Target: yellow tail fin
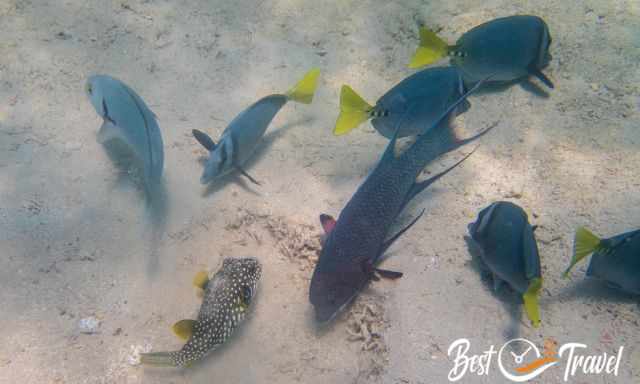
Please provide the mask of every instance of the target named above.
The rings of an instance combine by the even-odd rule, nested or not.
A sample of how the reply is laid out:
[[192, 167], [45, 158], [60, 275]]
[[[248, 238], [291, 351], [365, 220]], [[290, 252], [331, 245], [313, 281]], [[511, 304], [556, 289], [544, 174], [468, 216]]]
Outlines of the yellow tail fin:
[[420, 29], [420, 45], [417, 49], [409, 64], [409, 68], [417, 68], [428, 65], [448, 55], [449, 45], [432, 31], [426, 28], [422, 27]]
[[529, 286], [527, 290], [523, 295], [523, 297], [525, 312], [534, 327], [538, 327], [540, 324], [540, 318], [538, 302], [538, 298], [539, 292], [542, 287], [542, 278], [535, 278], [530, 281]]
[[291, 100], [302, 103], [307, 104], [311, 104], [317, 85], [317, 81], [320, 74], [320, 70], [318, 68], [314, 68], [307, 73], [293, 88], [286, 92], [286, 96]]
[[574, 254], [572, 258], [571, 262], [569, 266], [563, 274], [566, 279], [571, 269], [579, 262], [584, 258], [596, 250], [597, 250], [601, 243], [601, 239], [585, 228], [581, 227], [576, 230], [574, 245]]
[[374, 108], [369, 104], [352, 89], [348, 85], [343, 85], [341, 90], [340, 101], [340, 112], [333, 133], [336, 135], [342, 135], [347, 133], [365, 121], [369, 119], [369, 112]]

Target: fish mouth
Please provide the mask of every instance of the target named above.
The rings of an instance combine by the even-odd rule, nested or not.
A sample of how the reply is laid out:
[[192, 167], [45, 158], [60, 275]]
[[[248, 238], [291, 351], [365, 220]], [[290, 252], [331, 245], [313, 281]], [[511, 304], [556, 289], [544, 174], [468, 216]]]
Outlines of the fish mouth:
[[315, 318], [315, 323], [320, 326], [325, 326], [332, 322], [332, 321], [336, 316], [339, 310], [327, 310], [320, 307], [314, 306]]

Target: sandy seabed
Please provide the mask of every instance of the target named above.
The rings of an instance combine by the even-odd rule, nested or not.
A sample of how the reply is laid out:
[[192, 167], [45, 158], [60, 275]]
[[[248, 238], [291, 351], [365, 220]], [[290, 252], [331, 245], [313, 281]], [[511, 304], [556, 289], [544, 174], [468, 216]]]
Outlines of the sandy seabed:
[[[593, 353], [615, 353], [622, 344], [625, 348], [618, 377], [576, 375], [575, 383], [631, 383], [640, 378], [639, 300], [584, 279], [584, 265], [565, 281], [560, 274], [570, 260], [574, 228], [583, 224], [605, 237], [638, 227], [640, 220], [639, 120], [640, 4], [637, 0], [537, 1], [258, 1], [35, 1], [1, 0], [0, 13], [0, 383], [444, 383], [453, 364], [446, 350], [456, 338], [469, 338], [474, 354], [515, 337], [525, 337], [540, 346], [547, 340], [585, 342]], [[441, 29], [441, 35], [452, 42], [464, 31], [486, 20], [513, 14], [537, 14], [547, 21], [553, 38], [551, 66], [545, 70], [556, 86], [545, 99], [518, 85], [471, 96], [472, 109], [457, 120], [457, 129], [470, 134], [498, 122], [473, 156], [408, 205], [400, 221], [405, 223], [426, 207], [426, 215], [393, 247], [384, 267], [406, 273], [400, 280], [374, 282], [328, 330], [315, 330], [307, 297], [309, 279], [319, 248], [319, 213], [337, 214], [378, 159], [387, 141], [366, 124], [343, 138], [330, 134], [337, 115], [340, 85], [349, 84], [371, 102], [413, 71], [405, 67], [417, 44], [417, 23]], [[180, 342], [169, 331], [174, 321], [195, 316], [200, 301], [190, 283], [198, 269], [215, 269], [226, 256], [256, 256], [265, 269], [253, 312], [232, 340], [201, 363], [186, 370], [146, 368], [134, 364], [138, 351], [178, 349]], [[545, 284], [541, 298], [542, 326], [534, 330], [521, 315], [518, 298], [507, 290], [493, 293], [490, 281], [470, 255], [465, 242], [466, 226], [481, 208], [498, 199], [513, 201], [526, 208], [537, 231]], [[112, 159], [95, 138], [101, 122], [84, 94], [84, 81], [96, 72], [121, 78], [139, 93], [158, 116], [165, 143], [165, 205], [149, 212], [135, 175], [125, 162]], [[311, 66], [323, 69], [319, 90], [312, 105], [287, 105], [273, 122], [256, 157], [246, 168], [263, 184], [258, 187], [232, 176], [208, 188], [198, 184], [205, 152], [189, 133], [196, 127], [217, 137], [237, 113], [261, 96], [289, 89]], [[467, 375], [461, 383], [507, 382], [496, 369], [486, 376]], [[472, 149], [466, 147], [431, 164], [428, 171], [443, 169]], [[96, 334], [79, 333], [79, 321], [90, 316], [100, 321]], [[562, 383], [563, 370], [551, 368], [534, 382]]]

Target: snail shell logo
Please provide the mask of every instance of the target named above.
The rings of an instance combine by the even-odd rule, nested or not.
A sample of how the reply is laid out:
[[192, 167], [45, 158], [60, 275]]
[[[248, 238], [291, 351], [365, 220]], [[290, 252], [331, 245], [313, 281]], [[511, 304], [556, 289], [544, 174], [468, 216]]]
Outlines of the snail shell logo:
[[[508, 379], [514, 382], [525, 382], [538, 376], [544, 371], [558, 363], [557, 353], [555, 351], [556, 343], [549, 340], [545, 343], [544, 355], [540, 353], [535, 344], [528, 340], [523, 338], [519, 338], [511, 340], [502, 346], [498, 353], [498, 363], [501, 373]], [[507, 367], [504, 363], [510, 360], [515, 364], [515, 368]], [[520, 354], [515, 352], [513, 346], [521, 344]]]

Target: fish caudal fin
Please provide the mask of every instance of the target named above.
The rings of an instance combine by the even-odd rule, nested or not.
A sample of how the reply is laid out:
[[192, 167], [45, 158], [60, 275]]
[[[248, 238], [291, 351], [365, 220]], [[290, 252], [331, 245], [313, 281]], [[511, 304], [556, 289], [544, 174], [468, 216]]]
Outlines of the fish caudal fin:
[[538, 304], [538, 300], [539, 292], [542, 287], [542, 278], [535, 278], [530, 281], [527, 291], [523, 295], [524, 306], [526, 315], [529, 319], [534, 327], [538, 327], [540, 324], [540, 317]]
[[151, 353], [144, 353], [140, 354], [140, 360], [141, 364], [149, 365], [162, 366], [177, 366], [170, 352], [153, 352]]
[[370, 118], [369, 112], [374, 108], [369, 104], [351, 88], [347, 85], [343, 85], [341, 89], [340, 100], [340, 112], [333, 133], [336, 135], [342, 135], [347, 133]]
[[317, 86], [317, 81], [320, 74], [320, 70], [318, 68], [314, 68], [307, 73], [293, 88], [286, 92], [286, 95], [289, 99], [300, 103], [309, 104], [311, 103]]
[[411, 60], [409, 64], [409, 68], [417, 68], [428, 65], [448, 55], [449, 45], [432, 31], [426, 28], [422, 27], [420, 29], [420, 44]]
[[564, 273], [564, 277], [568, 277], [570, 270], [579, 262], [584, 258], [598, 249], [601, 245], [601, 239], [585, 228], [581, 227], [576, 231], [574, 243], [574, 254], [570, 264]]

